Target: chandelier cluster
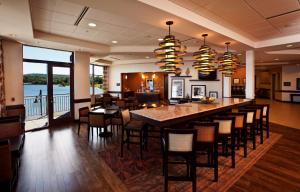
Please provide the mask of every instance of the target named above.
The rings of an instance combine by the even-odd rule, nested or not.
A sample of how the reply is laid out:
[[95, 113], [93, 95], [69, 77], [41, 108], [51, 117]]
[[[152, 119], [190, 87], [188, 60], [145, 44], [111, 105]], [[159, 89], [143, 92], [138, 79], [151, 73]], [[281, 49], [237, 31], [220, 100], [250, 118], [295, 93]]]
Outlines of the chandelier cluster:
[[160, 69], [166, 72], [171, 73], [175, 73], [178, 68], [184, 65], [182, 55], [183, 57], [186, 53], [186, 46], [181, 45], [181, 42], [177, 39], [176, 39], [174, 35], [171, 35], [170, 27], [173, 23], [173, 21], [167, 21], [166, 24], [168, 25], [169, 29], [169, 34], [166, 36], [164, 38], [159, 44], [159, 48], [158, 48], [154, 50], [155, 56], [157, 58], [161, 60], [157, 62], [156, 61], [156, 65], [160, 66]]
[[212, 49], [207, 45], [206, 44], [205, 39], [208, 35], [207, 34], [203, 34], [202, 36], [204, 39], [204, 43], [199, 49], [199, 50], [193, 53], [193, 57], [195, 60], [192, 66], [201, 74], [204, 75], [208, 75], [211, 73], [209, 72], [215, 71], [216, 57], [216, 51]]
[[[207, 34], [202, 35], [204, 41], [203, 45], [199, 49], [199, 50], [193, 53], [194, 61], [192, 66], [197, 70], [199, 74], [205, 75], [209, 75], [209, 74], [217, 69], [222, 72], [226, 76], [231, 76], [236, 70], [239, 65], [238, 58], [236, 54], [229, 52], [228, 47], [230, 42], [225, 43], [226, 45], [226, 51], [220, 58], [216, 59], [217, 52], [211, 48], [206, 44], [206, 40]], [[167, 21], [165, 25], [168, 25], [169, 31], [168, 35], [164, 37], [162, 41], [159, 44], [159, 48], [155, 49], [154, 52], [156, 58], [161, 59], [156, 63], [160, 68], [160, 69], [168, 73], [175, 73], [182, 70], [179, 68], [184, 65], [183, 58], [182, 58], [186, 53], [186, 46], [183, 46], [179, 40], [175, 38], [175, 36], [171, 34], [170, 28], [174, 21]]]
[[238, 58], [236, 54], [231, 53], [228, 49], [230, 42], [226, 42], [226, 51], [219, 59], [218, 57], [219, 64], [219, 68], [218, 66], [219, 71], [221, 71], [226, 77], [230, 77], [236, 70], [239, 65]]

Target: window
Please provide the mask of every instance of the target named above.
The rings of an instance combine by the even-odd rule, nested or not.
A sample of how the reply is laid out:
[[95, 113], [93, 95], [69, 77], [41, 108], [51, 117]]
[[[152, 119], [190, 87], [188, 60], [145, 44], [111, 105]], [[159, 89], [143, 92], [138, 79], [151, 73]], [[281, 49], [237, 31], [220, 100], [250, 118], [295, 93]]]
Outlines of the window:
[[45, 48], [28, 46], [24, 45], [23, 48], [23, 59], [39, 60], [46, 61], [63, 62], [68, 63], [72, 63], [72, 59], [71, 61], [72, 56], [72, 52], [59, 50]]
[[102, 66], [91, 64], [90, 67], [90, 93], [91, 95], [98, 94], [102, 94], [103, 92], [103, 66]]

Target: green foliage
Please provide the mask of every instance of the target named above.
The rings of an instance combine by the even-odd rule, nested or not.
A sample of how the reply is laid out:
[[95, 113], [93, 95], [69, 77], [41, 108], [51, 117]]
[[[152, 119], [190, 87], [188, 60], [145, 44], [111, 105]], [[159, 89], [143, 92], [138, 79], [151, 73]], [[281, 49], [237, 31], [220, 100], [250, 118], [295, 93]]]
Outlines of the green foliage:
[[[25, 74], [23, 77], [23, 83], [28, 84], [40, 85], [47, 84], [47, 75], [45, 74]], [[69, 75], [58, 75], [54, 74], [53, 77], [53, 84], [57, 84], [59, 85], [66, 86], [70, 85], [70, 80]]]

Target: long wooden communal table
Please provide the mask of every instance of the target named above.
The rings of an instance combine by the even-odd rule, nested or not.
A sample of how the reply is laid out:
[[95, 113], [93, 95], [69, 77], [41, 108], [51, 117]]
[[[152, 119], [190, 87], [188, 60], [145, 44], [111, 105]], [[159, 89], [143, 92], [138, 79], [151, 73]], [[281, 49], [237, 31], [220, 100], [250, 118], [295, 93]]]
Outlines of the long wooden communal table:
[[216, 100], [210, 104], [203, 104], [199, 102], [186, 103], [182, 104], [163, 106], [155, 108], [144, 109], [131, 111], [132, 117], [145, 122], [151, 125], [161, 127], [170, 127], [174, 125], [193, 120], [203, 117], [211, 115], [224, 111], [226, 111], [232, 108], [249, 104], [253, 102], [253, 100], [236, 98], [221, 98]]

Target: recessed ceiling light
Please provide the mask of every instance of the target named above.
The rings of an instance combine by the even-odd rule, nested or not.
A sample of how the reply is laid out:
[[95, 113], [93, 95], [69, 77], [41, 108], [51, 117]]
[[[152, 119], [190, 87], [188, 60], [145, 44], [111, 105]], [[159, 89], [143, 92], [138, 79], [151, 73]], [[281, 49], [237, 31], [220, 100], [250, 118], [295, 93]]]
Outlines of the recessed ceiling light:
[[236, 54], [239, 56], [240, 56], [243, 54], [241, 53]]
[[294, 46], [291, 44], [285, 46], [288, 48]]
[[280, 59], [276, 58], [273, 60], [277, 61]]
[[112, 42], [113, 44], [117, 44], [119, 42], [114, 40]]
[[163, 41], [163, 38], [159, 38], [158, 41]]
[[96, 27], [97, 25], [94, 23], [88, 23], [88, 26], [92, 27]]
[[147, 56], [144, 58], [148, 59], [151, 57]]

